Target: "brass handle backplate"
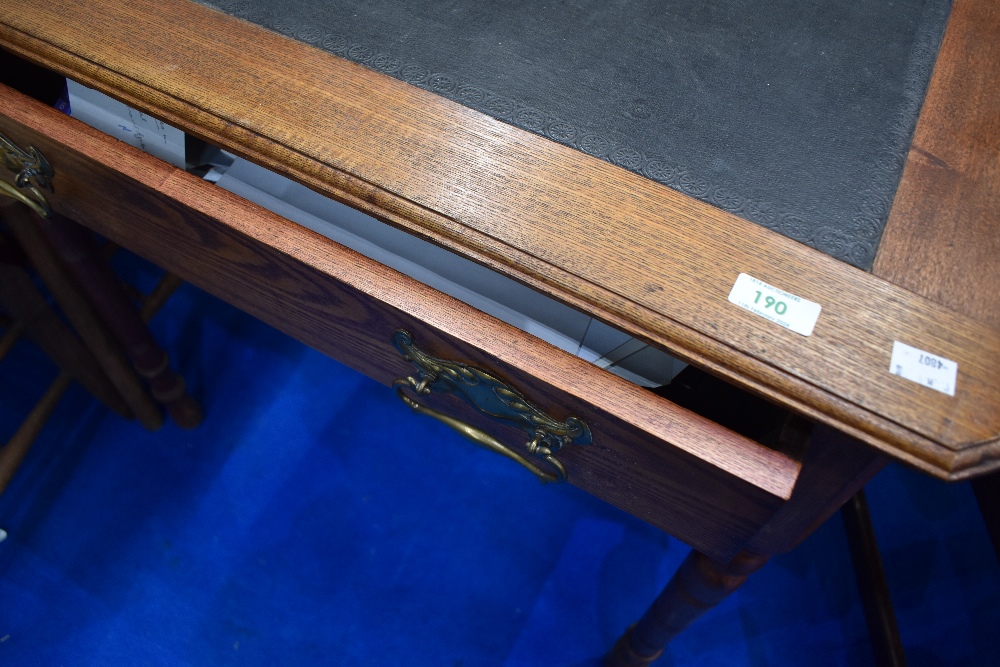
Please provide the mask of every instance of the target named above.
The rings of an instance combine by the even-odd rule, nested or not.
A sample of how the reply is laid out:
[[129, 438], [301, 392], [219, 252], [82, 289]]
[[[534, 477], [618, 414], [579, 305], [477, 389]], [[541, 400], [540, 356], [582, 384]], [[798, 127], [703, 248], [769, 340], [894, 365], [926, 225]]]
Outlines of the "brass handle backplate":
[[[586, 445], [592, 442], [590, 430], [582, 420], [573, 417], [560, 421], [550, 416], [532, 403], [514, 388], [487, 372], [464, 363], [439, 359], [431, 356], [416, 347], [411, 334], [403, 330], [396, 330], [392, 338], [393, 344], [416, 369], [416, 375], [396, 380], [394, 385], [400, 398], [415, 411], [438, 419], [478, 444], [514, 460], [528, 469], [544, 482], [564, 482], [567, 476], [564, 466], [554, 455], [565, 445]], [[514, 450], [488, 434], [459, 420], [427, 407], [404, 393], [404, 388], [409, 388], [419, 396], [429, 394], [434, 391], [456, 395], [482, 413], [499, 421], [517, 426], [527, 433], [526, 455]]]
[[51, 181], [54, 176], [54, 171], [45, 157], [32, 145], [26, 151], [22, 149], [0, 132], [0, 159], [7, 168], [15, 174], [13, 185], [4, 181], [0, 181], [0, 193], [23, 203], [31, 208], [43, 218], [51, 217], [52, 210], [41, 189], [53, 190]]

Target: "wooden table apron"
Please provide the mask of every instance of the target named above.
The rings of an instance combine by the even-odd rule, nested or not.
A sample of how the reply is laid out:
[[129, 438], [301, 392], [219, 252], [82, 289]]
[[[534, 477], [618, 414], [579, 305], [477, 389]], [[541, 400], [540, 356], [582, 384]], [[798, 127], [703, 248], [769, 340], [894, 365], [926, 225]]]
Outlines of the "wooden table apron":
[[[955, 480], [1000, 466], [1000, 331], [760, 227], [626, 171], [330, 55], [183, 0], [29, 2], [0, 0], [0, 45], [375, 216], [486, 265], [736, 383], [936, 475]], [[739, 273], [746, 273], [823, 306], [814, 334], [805, 338], [728, 303], [727, 295]], [[897, 339], [958, 362], [957, 395], [950, 397], [889, 373], [889, 356]]]
[[[0, 84], [0, 132], [50, 157], [58, 187], [46, 197], [52, 207], [240, 308], [387, 386], [415, 372], [392, 342], [395, 330], [406, 329], [420, 349], [439, 358], [458, 360], [485, 369], [521, 391], [557, 421], [576, 416], [589, 426], [592, 444], [564, 446], [557, 456], [571, 483], [719, 558], [731, 557], [788, 503], [802, 467], [796, 459], [739, 435], [635, 385], [201, 179], [143, 153]], [[496, 423], [448, 394], [431, 394], [418, 400], [493, 435], [517, 452], [528, 437], [521, 429]], [[433, 441], [400, 445], [433, 448]]]

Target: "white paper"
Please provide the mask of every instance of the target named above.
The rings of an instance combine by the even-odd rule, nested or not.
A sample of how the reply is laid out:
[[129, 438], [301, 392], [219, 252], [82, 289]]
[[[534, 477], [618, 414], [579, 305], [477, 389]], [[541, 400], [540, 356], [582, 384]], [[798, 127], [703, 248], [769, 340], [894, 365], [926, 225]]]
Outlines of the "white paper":
[[[218, 181], [218, 185], [358, 252], [560, 348], [642, 386], [658, 386], [668, 382], [685, 366], [662, 351], [643, 344], [580, 312], [476, 263], [389, 226], [363, 213], [327, 198], [292, 181], [238, 158]], [[630, 340], [629, 353], [605, 357]]]
[[893, 347], [890, 363], [890, 370], [893, 374], [946, 394], [954, 397], [957, 378], [957, 363], [948, 359], [908, 345], [895, 340]]
[[180, 168], [185, 169], [185, 139], [182, 131], [72, 80], [67, 80], [72, 116], [101, 131]]
[[[247, 161], [238, 159], [222, 163], [208, 172], [210, 180], [218, 185], [377, 261], [575, 355], [641, 386], [653, 387], [668, 383], [686, 365], [669, 355], [500, 274], [432, 244], [416, 238]], [[185, 137], [181, 131], [76, 82], [68, 81], [71, 114], [81, 121], [180, 168], [186, 168]]]
[[733, 286], [728, 298], [730, 302], [778, 325], [805, 336], [811, 335], [821, 312], [821, 306], [817, 303], [804, 299], [763, 282], [745, 273], [741, 273]]

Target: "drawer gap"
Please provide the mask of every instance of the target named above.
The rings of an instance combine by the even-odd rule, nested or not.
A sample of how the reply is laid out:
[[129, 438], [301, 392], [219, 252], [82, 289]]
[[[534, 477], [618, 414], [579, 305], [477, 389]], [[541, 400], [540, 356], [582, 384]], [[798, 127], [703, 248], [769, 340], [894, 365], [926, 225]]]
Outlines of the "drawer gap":
[[227, 190], [471, 306], [644, 388], [666, 386], [687, 364], [662, 351], [508, 277], [443, 248], [413, 236], [364, 213], [322, 195], [290, 179], [204, 143], [184, 138], [180, 130], [160, 133], [161, 120], [148, 130], [137, 126], [145, 115], [99, 92], [69, 80], [68, 84], [72, 116], [103, 132], [194, 173]]

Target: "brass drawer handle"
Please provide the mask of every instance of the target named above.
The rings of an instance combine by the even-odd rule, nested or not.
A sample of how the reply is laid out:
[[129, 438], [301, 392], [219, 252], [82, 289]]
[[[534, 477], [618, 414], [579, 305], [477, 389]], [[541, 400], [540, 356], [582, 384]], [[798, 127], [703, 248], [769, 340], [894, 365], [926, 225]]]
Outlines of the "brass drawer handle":
[[[394, 383], [398, 396], [415, 411], [438, 419], [479, 445], [513, 459], [528, 469], [544, 482], [562, 482], [567, 476], [564, 466], [554, 456], [565, 444], [586, 445], [592, 442], [590, 430], [582, 420], [571, 417], [562, 422], [551, 417], [533, 404], [515, 389], [485, 371], [463, 363], [439, 359], [428, 355], [415, 346], [411, 334], [403, 330], [396, 330], [392, 338], [393, 344], [417, 370], [415, 376], [397, 379]], [[418, 395], [426, 395], [434, 391], [455, 394], [484, 414], [503, 422], [511, 423], [525, 431], [528, 437], [526, 448], [530, 458], [511, 448], [483, 431], [454, 418], [420, 404], [404, 392], [404, 387], [408, 387]]]
[[30, 190], [35, 196], [35, 198], [30, 197], [25, 193], [5, 181], [0, 181], [0, 195], [5, 195], [26, 205], [42, 217], [47, 219], [51, 214], [51, 210], [45, 197], [35, 188], [31, 186]]
[[54, 176], [54, 171], [44, 156], [32, 145], [25, 152], [0, 132], [0, 158], [5, 166], [15, 174], [14, 185], [0, 180], [0, 194], [8, 196], [28, 206], [42, 217], [47, 218], [51, 217], [52, 210], [41, 189], [52, 190], [51, 180]]

